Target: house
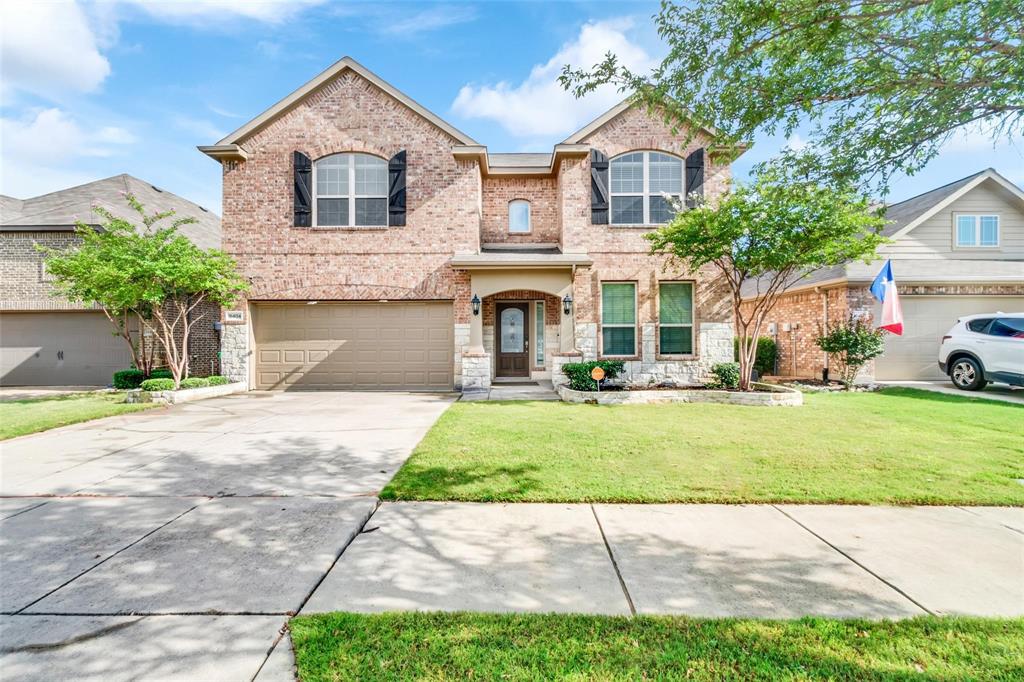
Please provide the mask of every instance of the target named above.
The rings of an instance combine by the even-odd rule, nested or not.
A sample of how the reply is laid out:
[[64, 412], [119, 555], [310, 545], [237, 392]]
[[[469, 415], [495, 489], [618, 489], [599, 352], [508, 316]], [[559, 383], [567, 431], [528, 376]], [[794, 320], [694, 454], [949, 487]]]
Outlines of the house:
[[[820, 329], [851, 315], [879, 318], [880, 306], [867, 289], [887, 259], [891, 259], [904, 315], [903, 336], [886, 335], [884, 355], [867, 368], [864, 377], [882, 380], [932, 380], [945, 378], [936, 363], [941, 337], [960, 317], [974, 313], [1024, 311], [1024, 191], [990, 168], [886, 208], [885, 217], [889, 222], [882, 233], [891, 241], [877, 249], [877, 259], [869, 264], [854, 262], [813, 272], [787, 289], [765, 321], [770, 335], [777, 340], [779, 350], [778, 373], [785, 376], [820, 377], [828, 359], [813, 342]], [[744, 284], [745, 299], [754, 301], [762, 290], [756, 280]]]
[[642, 110], [622, 103], [544, 153], [495, 154], [348, 57], [343, 59], [216, 144], [198, 148], [223, 164], [223, 245], [252, 283], [247, 299], [224, 313], [223, 372], [257, 389], [482, 390], [495, 381], [562, 379], [561, 364], [607, 357], [624, 360], [631, 381], [695, 383], [717, 362], [731, 360], [733, 330], [728, 291], [711, 269], [691, 272], [649, 254], [643, 235], [670, 217], [662, 191], [679, 196], [697, 191], [714, 198], [729, 179], [728, 151], [714, 147], [714, 131], [696, 130], [691, 142]]
[[[196, 217], [197, 223], [180, 227], [181, 232], [202, 248], [220, 247], [220, 220], [214, 213], [140, 179], [123, 174], [29, 199], [0, 198], [0, 385], [109, 385], [115, 371], [131, 366], [131, 355], [124, 340], [114, 335], [112, 323], [95, 306], [78, 304], [54, 296], [45, 267], [44, 256], [36, 246], [57, 249], [72, 247], [79, 241], [74, 232], [76, 220], [90, 221], [98, 219], [92, 208], [96, 204], [115, 214], [137, 221], [138, 216], [126, 204], [124, 194], [134, 194], [149, 212], [174, 210], [178, 216]], [[200, 376], [216, 372], [219, 341], [213, 324], [219, 321], [219, 312], [213, 306], [205, 312], [208, 323], [199, 325], [190, 338], [190, 364], [193, 373]]]

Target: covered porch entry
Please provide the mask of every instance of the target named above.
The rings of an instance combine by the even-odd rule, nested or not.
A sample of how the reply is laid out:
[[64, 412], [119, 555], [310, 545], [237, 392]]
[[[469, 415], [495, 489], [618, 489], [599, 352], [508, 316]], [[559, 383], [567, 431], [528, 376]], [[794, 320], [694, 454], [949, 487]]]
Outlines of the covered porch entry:
[[551, 380], [557, 357], [574, 354], [575, 346], [573, 294], [573, 281], [576, 268], [591, 264], [586, 256], [546, 255], [542, 258], [523, 258], [524, 254], [502, 254], [455, 257], [452, 266], [469, 272], [472, 295], [469, 342], [462, 356], [464, 392], [489, 390], [492, 383]]

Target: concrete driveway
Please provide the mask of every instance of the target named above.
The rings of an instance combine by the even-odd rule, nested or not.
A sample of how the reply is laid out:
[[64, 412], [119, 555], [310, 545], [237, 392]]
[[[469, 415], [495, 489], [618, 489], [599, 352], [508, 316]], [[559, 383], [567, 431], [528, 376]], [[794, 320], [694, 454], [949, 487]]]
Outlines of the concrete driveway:
[[292, 679], [291, 659], [280, 634], [288, 616], [299, 610], [376, 508], [376, 495], [454, 397], [423, 394], [345, 393], [261, 393], [255, 392], [81, 424], [2, 443], [0, 454], [0, 679]]

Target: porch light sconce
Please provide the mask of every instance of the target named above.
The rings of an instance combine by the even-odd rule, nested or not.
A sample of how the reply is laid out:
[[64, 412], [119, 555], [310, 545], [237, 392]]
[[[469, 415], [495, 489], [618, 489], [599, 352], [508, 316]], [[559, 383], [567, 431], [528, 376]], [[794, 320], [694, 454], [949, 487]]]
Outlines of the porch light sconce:
[[479, 315], [480, 313], [481, 300], [478, 295], [474, 294], [473, 298], [471, 300], [472, 310], [472, 314], [475, 316]]
[[570, 294], [566, 294], [562, 300], [563, 306], [563, 311], [565, 315], [570, 315], [572, 311], [573, 299]]

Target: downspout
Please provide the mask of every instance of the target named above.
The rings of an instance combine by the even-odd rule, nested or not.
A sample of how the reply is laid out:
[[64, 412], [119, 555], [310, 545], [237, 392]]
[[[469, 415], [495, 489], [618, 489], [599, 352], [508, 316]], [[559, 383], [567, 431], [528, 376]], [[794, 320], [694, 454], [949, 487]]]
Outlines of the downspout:
[[[829, 325], [828, 302], [828, 297], [827, 290], [821, 290], [820, 292], [822, 296], [822, 310], [823, 328], [822, 333], [827, 333]], [[827, 384], [829, 380], [829, 355], [823, 351], [823, 360], [822, 381]]]

